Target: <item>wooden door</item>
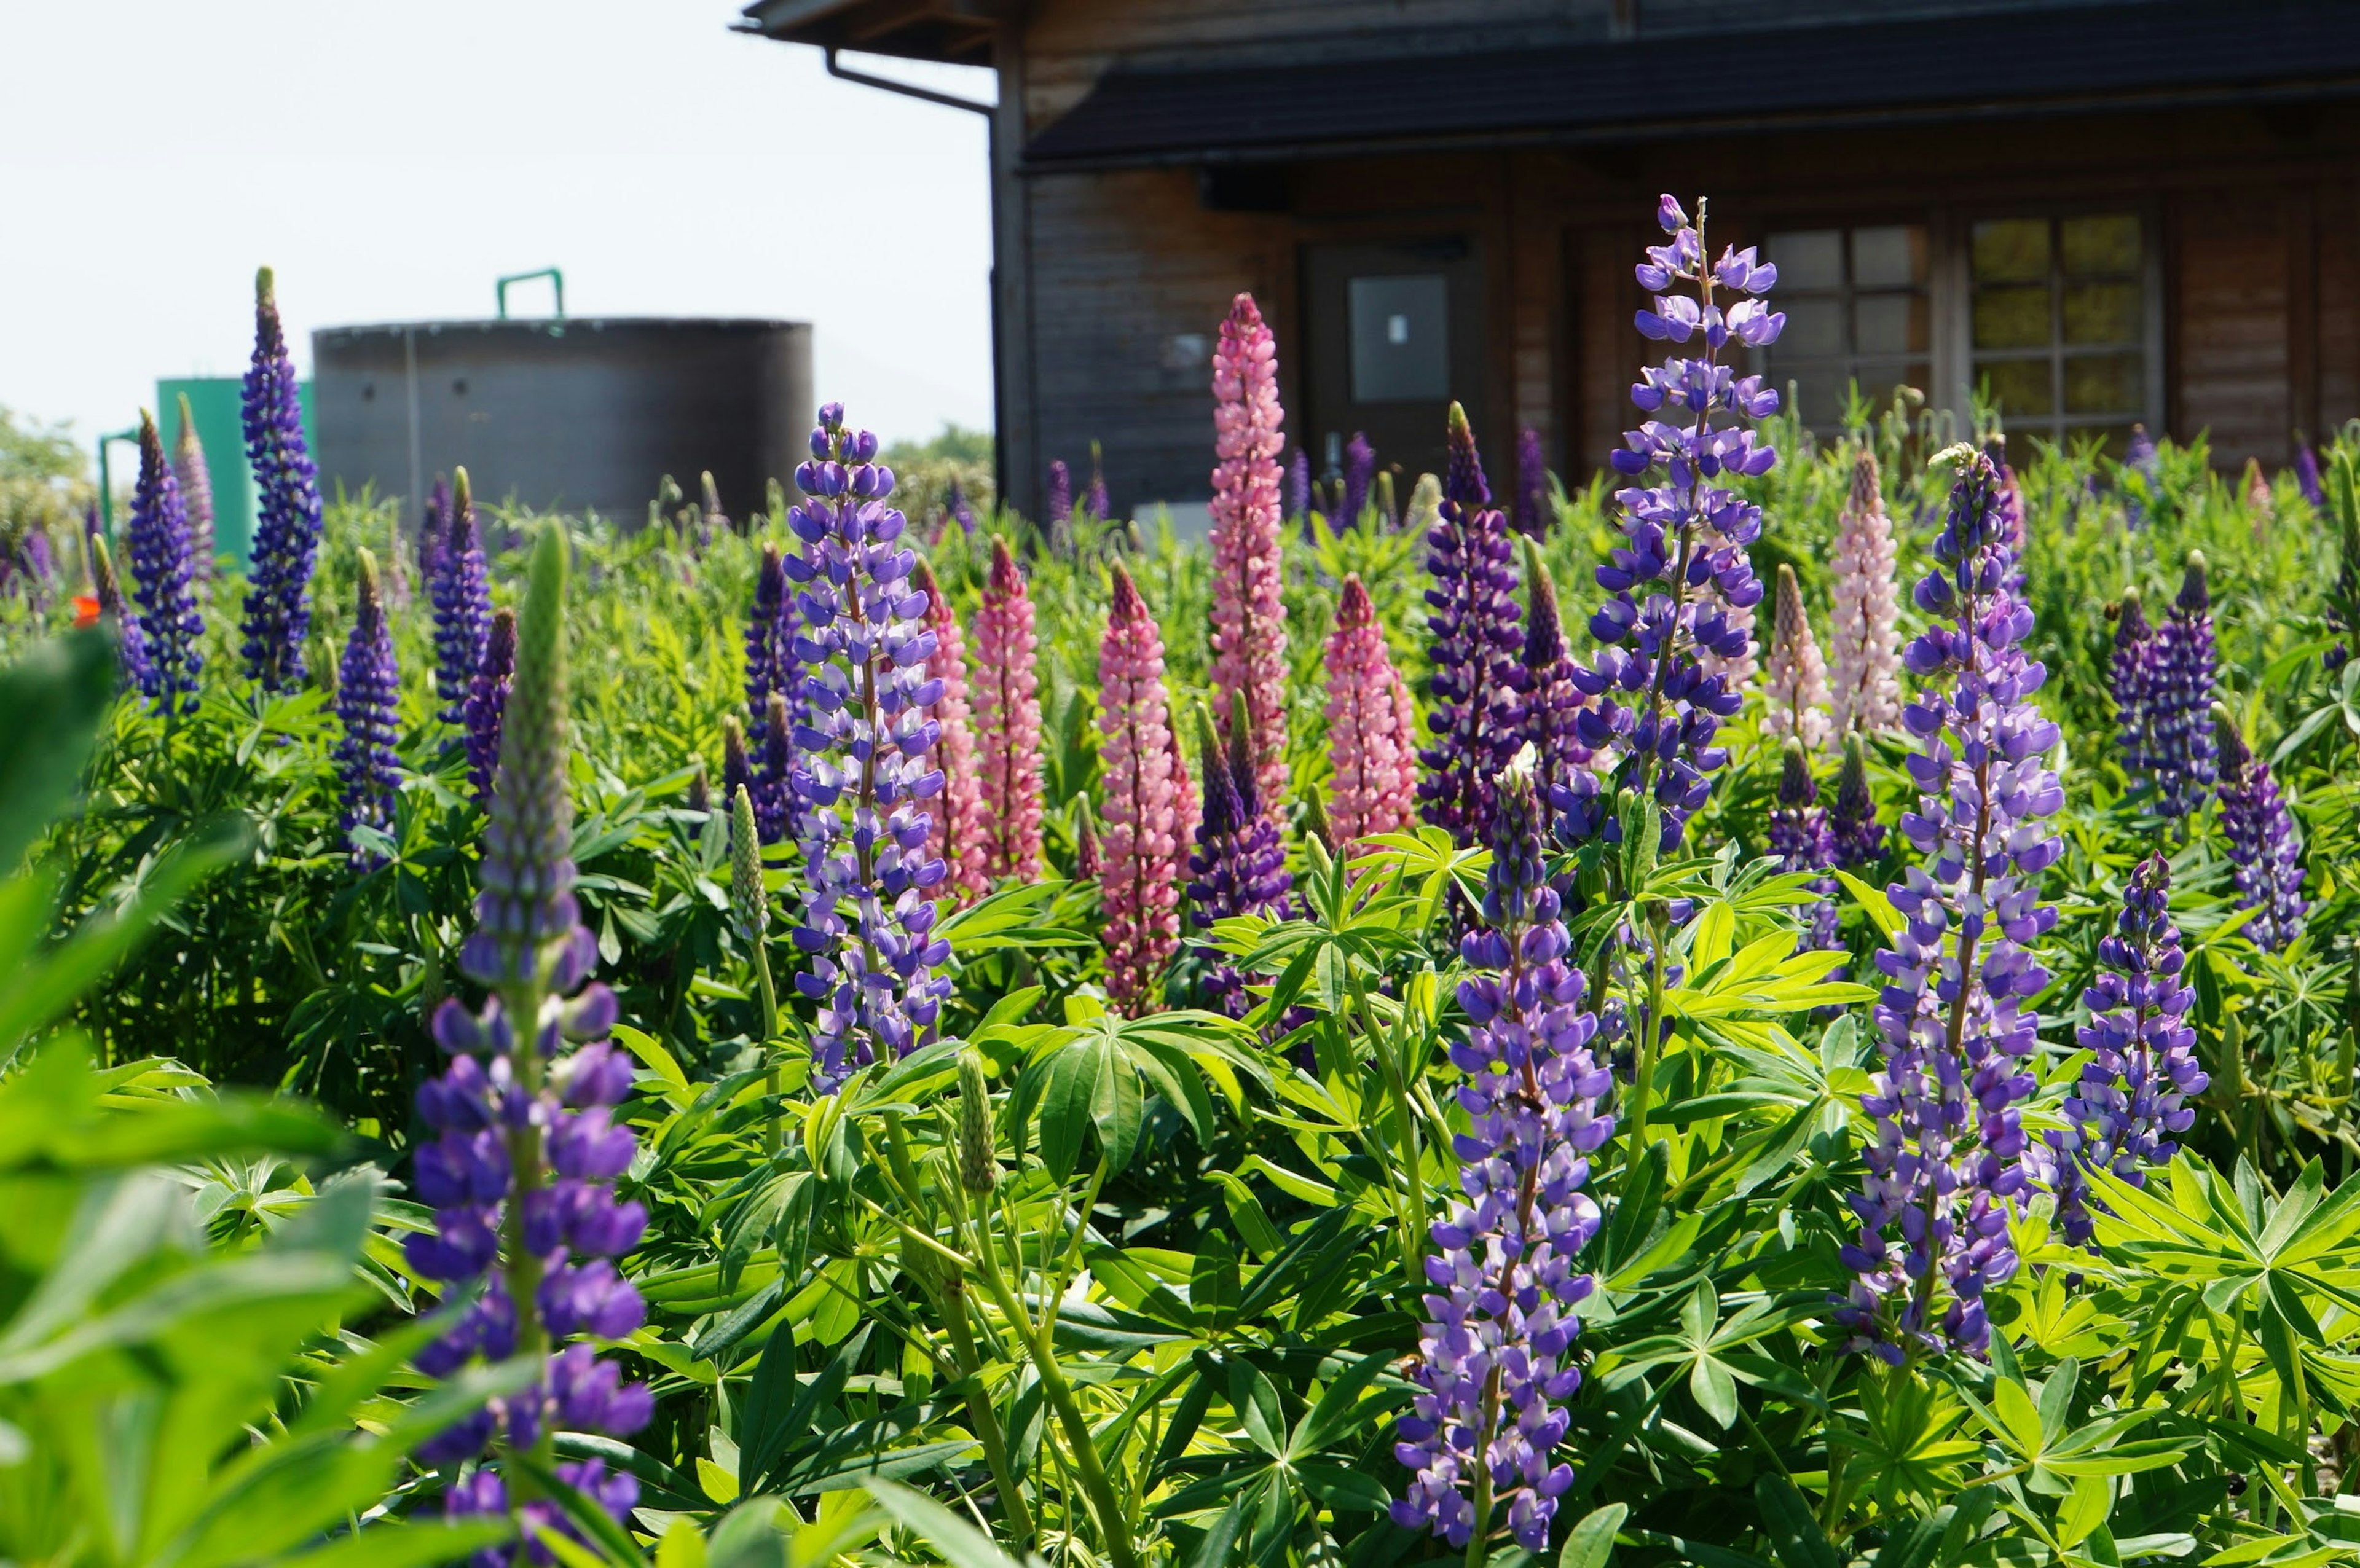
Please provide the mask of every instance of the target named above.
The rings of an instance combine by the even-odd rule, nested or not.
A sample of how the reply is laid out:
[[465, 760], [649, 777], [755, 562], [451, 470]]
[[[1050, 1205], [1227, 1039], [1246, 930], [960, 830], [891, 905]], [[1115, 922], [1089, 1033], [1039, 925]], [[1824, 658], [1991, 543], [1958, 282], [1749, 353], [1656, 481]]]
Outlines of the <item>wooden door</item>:
[[[1303, 260], [1308, 406], [1298, 428], [1312, 454], [1315, 474], [1324, 474], [1355, 432], [1366, 434], [1382, 464], [1400, 464], [1402, 495], [1420, 472], [1443, 472], [1447, 405], [1459, 400], [1478, 431], [1485, 429], [1485, 321], [1480, 257], [1471, 236], [1448, 235], [1306, 246]], [[1487, 454], [1495, 494], [1503, 494], [1502, 464], [1512, 453]]]

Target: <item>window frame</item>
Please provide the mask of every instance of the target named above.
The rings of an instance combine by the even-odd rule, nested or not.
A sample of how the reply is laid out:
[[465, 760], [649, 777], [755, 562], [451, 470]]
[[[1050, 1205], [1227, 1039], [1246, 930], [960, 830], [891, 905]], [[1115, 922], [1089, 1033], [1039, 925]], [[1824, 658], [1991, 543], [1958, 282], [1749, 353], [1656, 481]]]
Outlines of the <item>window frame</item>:
[[[1923, 210], [1874, 209], [1850, 213], [1818, 208], [1770, 217], [1758, 215], [1748, 224], [1745, 243], [1762, 246], [1765, 260], [1775, 260], [1769, 248], [1772, 235], [1833, 231], [1842, 237], [1844, 278], [1840, 290], [1809, 289], [1812, 298], [1834, 297], [1841, 302], [1843, 329], [1847, 342], [1856, 341], [1856, 306], [1861, 296], [1924, 294], [1927, 312], [1927, 342], [1923, 350], [1866, 355], [1851, 347], [1834, 355], [1809, 355], [1810, 366], [1841, 365], [1846, 381], [1858, 384], [1863, 363], [1892, 366], [1896, 373], [1916, 363], [1927, 366], [1922, 390], [1929, 403], [1940, 403], [1953, 376], [1943, 283], [1948, 241], [1943, 213]], [[1922, 289], [1860, 288], [1852, 278], [1852, 236], [1858, 231], [1912, 226], [1924, 231], [1927, 254], [1927, 271]], [[1753, 352], [1747, 368], [1785, 397], [1793, 376], [1772, 368], [1773, 349]], [[1822, 432], [1840, 429], [1841, 408], [1823, 416], [1813, 414], [1806, 427]], [[1780, 309], [1778, 291], [1770, 296], [1772, 310]]]

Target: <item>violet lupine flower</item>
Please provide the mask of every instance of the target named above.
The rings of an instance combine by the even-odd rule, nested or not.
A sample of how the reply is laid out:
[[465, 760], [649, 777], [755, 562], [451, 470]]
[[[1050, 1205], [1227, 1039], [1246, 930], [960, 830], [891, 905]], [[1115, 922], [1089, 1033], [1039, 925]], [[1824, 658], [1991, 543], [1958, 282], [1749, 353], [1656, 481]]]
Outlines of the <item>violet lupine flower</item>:
[[1473, 434], [1460, 405], [1449, 407], [1447, 429], [1449, 454], [1437, 519], [1427, 531], [1427, 566], [1435, 583], [1426, 590], [1431, 708], [1426, 721], [1433, 743], [1420, 753], [1426, 770], [1417, 786], [1421, 815], [1466, 848], [1488, 840], [1493, 782], [1522, 742], [1517, 695], [1522, 634], [1513, 546], [1504, 515], [1493, 506]]
[[976, 628], [976, 666], [980, 678], [973, 689], [972, 708], [981, 783], [982, 873], [987, 881], [1011, 877], [1029, 884], [1041, 877], [1043, 799], [1041, 709], [1039, 697], [1034, 611], [1024, 579], [1004, 539], [996, 537]]
[[1307, 530], [1313, 505], [1310, 462], [1306, 450], [1298, 445], [1288, 471], [1288, 515], [1303, 520]]
[[751, 795], [754, 786], [754, 773], [744, 727], [736, 713], [724, 713], [722, 720], [724, 758], [722, 774], [724, 800], [734, 801], [738, 791], [742, 788]]
[[1843, 944], [1838, 931], [1837, 884], [1828, 873], [1839, 864], [1837, 842], [1827, 811], [1818, 805], [1818, 789], [1802, 741], [1789, 738], [1782, 749], [1782, 769], [1776, 804], [1768, 823], [1768, 849], [1779, 861], [1781, 872], [1814, 874], [1806, 889], [1817, 899], [1810, 907], [1808, 925], [1797, 942], [1797, 952], [1841, 950]]
[[1856, 734], [1846, 737], [1835, 803], [1830, 821], [1835, 853], [1834, 866], [1846, 870], [1860, 870], [1880, 866], [1886, 856], [1890, 834], [1879, 817], [1867, 778], [1864, 745]]
[[2223, 833], [2225, 838], [2239, 909], [2256, 911], [2240, 931], [2247, 939], [2267, 951], [2281, 950], [2301, 934], [2308, 906], [2300, 892], [2306, 875], [2293, 819], [2266, 761], [2254, 755], [2225, 710], [2215, 705], [2214, 715], [2219, 731], [2221, 768], [2217, 788]]
[[2156, 649], [2154, 637], [2144, 614], [2140, 593], [2134, 585], [2125, 589], [2117, 609], [2111, 667], [2111, 686], [2121, 764], [2126, 776], [2135, 782], [2145, 778], [2153, 764], [2152, 718], [2149, 710], [2150, 688], [2153, 684]]
[[440, 716], [446, 724], [462, 723], [462, 708], [475, 671], [481, 666], [492, 608], [486, 561], [466, 469], [455, 470], [449, 518], [428, 584], [432, 604], [436, 658], [435, 688], [443, 705]]
[[1901, 702], [1896, 544], [1883, 498], [1877, 461], [1873, 452], [1863, 447], [1856, 456], [1848, 500], [1840, 516], [1833, 556], [1831, 703], [1834, 726], [1838, 732], [1889, 733], [1900, 727]]
[[202, 659], [203, 617], [198, 603], [192, 542], [179, 488], [151, 415], [143, 408], [139, 431], [140, 466], [126, 539], [141, 639], [147, 654], [141, 692], [162, 713], [194, 712]]
[[1578, 667], [1567, 646], [1556, 587], [1530, 536], [1524, 536], [1524, 547], [1530, 597], [1518, 685], [1518, 735], [1533, 750], [1536, 798], [1546, 802], [1574, 789], [1573, 775], [1591, 769], [1596, 757], [1579, 737], [1579, 714], [1590, 701], [1579, 686]]
[[1530, 426], [1520, 430], [1517, 448], [1518, 488], [1514, 524], [1519, 533], [1535, 539], [1545, 538], [1554, 518], [1549, 500], [1548, 472], [1540, 433]]
[[2142, 529], [2148, 519], [2140, 495], [2141, 488], [2151, 490], [2159, 474], [2159, 459], [2155, 443], [2141, 423], [2135, 423], [2129, 435], [2124, 468], [2141, 476], [2143, 486], [2126, 487], [2125, 491], [2125, 521], [2132, 532]]
[[[1832, 1317], [1852, 1333], [1848, 1346], [1897, 1366], [1926, 1351], [1982, 1355], [1990, 1342], [1984, 1292], [2012, 1276], [2018, 1263], [2007, 1230], [2008, 1211], [2027, 1191], [2020, 1105], [2034, 1091], [2038, 1018], [2027, 1004], [2049, 983], [2032, 946], [2055, 925], [2056, 910], [2038, 902], [2039, 876], [2061, 855], [2061, 843], [2041, 822], [2062, 806], [2061, 785], [2043, 759], [2060, 735], [2031, 701], [2047, 672], [2021, 650], [2032, 613], [2004, 591], [2011, 558], [1997, 531], [1998, 474], [1985, 455], [1966, 453], [1934, 551], [1937, 566], [1917, 585], [1916, 603], [1935, 623], [1907, 649], [1908, 669], [1929, 687], [1905, 713], [1905, 725], [1925, 748], [1910, 764], [1921, 803], [1903, 819], [1902, 834], [1923, 857], [1887, 895], [1906, 923], [1876, 962], [1886, 979], [1874, 1013], [1884, 1065], [1861, 1103], [1876, 1123], [1863, 1192], [1850, 1200], [1862, 1229], [1840, 1255], [1857, 1276]], [[1930, 684], [1944, 675], [1956, 681], [1947, 694]]]
[[333, 756], [343, 791], [341, 823], [355, 867], [366, 870], [384, 863], [381, 853], [363, 842], [358, 830], [388, 831], [392, 826], [401, 769], [398, 753], [399, 682], [390, 632], [381, 599], [377, 563], [373, 553], [361, 550], [355, 616], [339, 665], [335, 703], [342, 732]]
[[977, 517], [972, 505], [956, 475], [953, 475], [949, 482], [945, 503], [945, 508], [951, 517], [961, 528], [964, 535], [972, 539], [977, 527]]
[[513, 611], [503, 606], [494, 611], [482, 661], [472, 678], [462, 713], [470, 776], [479, 805], [488, 800], [498, 757], [506, 706], [512, 686], [516, 652], [516, 618]]
[[186, 393], [178, 394], [179, 426], [171, 456], [171, 465], [187, 518], [194, 572], [200, 581], [211, 580], [215, 572], [217, 552], [214, 506], [206, 458], [194, 429], [192, 410]]
[[1053, 460], [1049, 465], [1044, 507], [1044, 520], [1053, 528], [1070, 524], [1072, 511], [1072, 489], [1070, 473], [1063, 460]]
[[1193, 791], [1175, 773], [1177, 756], [1164, 680], [1164, 649], [1159, 630], [1126, 570], [1113, 568], [1112, 602], [1099, 655], [1103, 832], [1100, 866], [1106, 990], [1113, 1008], [1126, 1016], [1153, 1002], [1177, 944], [1180, 872], [1196, 811], [1181, 804]]
[[[1287, 691], [1291, 672], [1284, 602], [1278, 454], [1284, 451], [1283, 413], [1278, 397], [1275, 339], [1250, 294], [1239, 294], [1220, 331], [1212, 363], [1217, 463], [1212, 474], [1211, 538], [1213, 584], [1210, 682], [1216, 691], [1242, 694], [1260, 798], [1273, 806], [1287, 795]], [[1231, 718], [1226, 707], [1218, 718], [1225, 736]]]
[[126, 613], [112, 559], [103, 536], [93, 533], [86, 536], [93, 579], [93, 598], [101, 619], [112, 619], [116, 633], [118, 662], [126, 688], [146, 693], [157, 684], [137, 617]]
[[1091, 443], [1091, 476], [1084, 496], [1083, 506], [1088, 516], [1101, 523], [1110, 517], [1110, 497], [1103, 474], [1101, 446], [1094, 440]]
[[949, 873], [935, 890], [936, 899], [958, 905], [971, 902], [991, 890], [986, 864], [983, 790], [970, 717], [968, 678], [962, 630], [929, 565], [921, 560], [913, 572], [914, 587], [928, 597], [925, 623], [935, 637], [934, 650], [925, 663], [926, 675], [943, 685], [933, 713], [940, 728], [939, 742], [926, 759], [945, 779], [940, 801], [931, 812], [927, 853], [944, 861]]
[[[775, 542], [764, 541], [745, 635], [746, 688], [749, 724], [759, 757], [750, 786], [764, 844], [801, 838], [794, 822], [794, 803], [789, 780], [793, 764], [792, 731], [794, 724], [810, 720], [810, 703], [803, 699], [803, 670], [795, 651], [797, 615], [781, 552]], [[770, 712], [773, 696], [784, 701], [775, 722]]]
[[[1578, 678], [1595, 703], [1579, 720], [1584, 744], [1614, 758], [1611, 787], [1594, 787], [1580, 775], [1562, 800], [1560, 831], [1571, 841], [1620, 838], [1611, 802], [1620, 789], [1652, 792], [1662, 812], [1664, 849], [1677, 845], [1728, 754], [1713, 743], [1720, 724], [1743, 706], [1729, 668], [1750, 656], [1750, 609], [1763, 595], [1746, 550], [1761, 532], [1761, 509], [1712, 479], [1768, 473], [1776, 456], [1743, 421], [1775, 412], [1779, 397], [1757, 376], [1734, 377], [1718, 356], [1731, 342], [1754, 349], [1775, 342], [1786, 321], [1760, 299], [1775, 283], [1775, 267], [1758, 265], [1752, 247], [1707, 262], [1701, 206], [1696, 226], [1666, 195], [1657, 214], [1672, 243], [1649, 248], [1636, 276], [1655, 304], [1635, 319], [1644, 337], [1679, 344], [1699, 338], [1703, 353], [1645, 370], [1632, 397], [1644, 414], [1670, 411], [1688, 423], [1650, 417], [1612, 456], [1616, 472], [1637, 478], [1661, 464], [1665, 482], [1617, 492], [1625, 541], [1595, 573], [1598, 584], [1613, 596], [1590, 618], [1591, 632], [1603, 647]], [[1725, 312], [1713, 295], [1717, 285], [1741, 297]], [[1676, 286], [1693, 287], [1695, 297], [1667, 292]]]
[[2297, 434], [2294, 467], [2299, 487], [2307, 503], [2316, 510], [2324, 511], [2326, 503], [2317, 454], [2305, 437]]
[[441, 571], [440, 560], [448, 539], [452, 518], [452, 499], [447, 478], [438, 474], [426, 501], [421, 517], [419, 548], [419, 577], [431, 588]]
[[[905, 516], [886, 504], [895, 476], [876, 460], [875, 435], [846, 427], [840, 404], [824, 405], [795, 483], [805, 497], [787, 517], [804, 550], [785, 562], [803, 626], [794, 643], [813, 714], [795, 727], [792, 784], [806, 866], [803, 910], [792, 937], [811, 965], [796, 977], [799, 991], [821, 1004], [811, 1035], [815, 1087], [831, 1094], [858, 1069], [906, 1054], [930, 1037], [951, 982], [934, 972], [949, 955], [949, 942], [933, 933], [938, 912], [932, 895], [948, 869], [926, 850], [931, 821], [923, 803], [940, 794], [945, 779], [924, 761], [942, 732], [930, 713], [943, 684], [925, 671], [936, 640], [924, 623], [928, 598], [910, 585], [916, 557], [903, 541]], [[785, 704], [773, 693], [773, 725]]]
[[1328, 728], [1331, 779], [1326, 811], [1338, 852], [1348, 857], [1369, 838], [1405, 830], [1413, 817], [1416, 779], [1414, 719], [1405, 722], [1406, 685], [1392, 663], [1383, 631], [1363, 583], [1355, 572], [1346, 577], [1339, 598], [1336, 627], [1325, 645]]
[[799, 798], [792, 780], [797, 768], [796, 725], [784, 693], [773, 691], [767, 699], [758, 729], [754, 732], [752, 771], [748, 789], [755, 805], [759, 841], [767, 844], [799, 841]]
[[[1581, 1381], [1568, 1356], [1580, 1327], [1578, 1308], [1595, 1288], [1573, 1260], [1601, 1225], [1601, 1209], [1584, 1191], [1590, 1155], [1610, 1138], [1615, 1121], [1597, 1105], [1612, 1079], [1590, 1049], [1599, 1023], [1584, 1003], [1584, 975], [1566, 961], [1571, 942], [1541, 864], [1542, 814], [1526, 757], [1504, 772], [1497, 796], [1481, 927], [1463, 939], [1460, 955], [1473, 972], [1457, 989], [1470, 1028], [1449, 1055], [1467, 1079], [1456, 1094], [1471, 1127], [1454, 1139], [1464, 1198], [1432, 1225], [1428, 1277], [1411, 1412], [1399, 1421], [1395, 1457], [1415, 1475], [1390, 1515], [1404, 1529], [1426, 1528], [1459, 1550], [1488, 1540], [1498, 1506], [1515, 1541], [1537, 1552], [1574, 1473], [1554, 1456], [1569, 1421], [1560, 1407]], [[1480, 1511], [1467, 1494], [1488, 1471], [1487, 1506]]]
[[[631, 1094], [632, 1069], [606, 1039], [617, 1013], [611, 991], [589, 979], [598, 951], [573, 895], [563, 615], [565, 561], [563, 535], [551, 527], [537, 540], [522, 625], [516, 681], [486, 832], [475, 932], [460, 948], [460, 970], [489, 993], [480, 1010], [451, 997], [434, 1012], [431, 1032], [453, 1063], [418, 1091], [420, 1118], [436, 1136], [415, 1155], [414, 1188], [435, 1214], [435, 1230], [404, 1244], [413, 1270], [445, 1285], [445, 1300], [475, 1299], [459, 1323], [416, 1356], [421, 1373], [447, 1377], [473, 1360], [527, 1356], [547, 1367], [539, 1380], [423, 1444], [420, 1457], [432, 1465], [464, 1462], [497, 1440], [502, 1451], [552, 1465], [557, 1430], [625, 1437], [650, 1420], [653, 1404], [646, 1385], [628, 1385], [588, 1341], [628, 1336], [645, 1319], [639, 1295], [611, 1261], [636, 1247], [648, 1218], [641, 1203], [615, 1201], [611, 1183], [630, 1165], [636, 1140], [609, 1110]], [[557, 1474], [622, 1520], [638, 1499], [638, 1482], [591, 1459], [556, 1465]], [[453, 1486], [444, 1506], [453, 1516], [508, 1510], [513, 1491], [487, 1465]], [[564, 1518], [525, 1505], [528, 1521], [572, 1532]]]
[[1995, 529], [2009, 556], [2009, 566], [2002, 585], [2011, 596], [2020, 601], [2027, 598], [2024, 560], [2027, 545], [2027, 517], [2020, 485], [2005, 457], [2005, 439], [2004, 433], [1994, 432], [1985, 441], [1985, 452], [1999, 477]]
[[2194, 1031], [2186, 1019], [2195, 994], [2181, 979], [2186, 957], [2169, 911], [2169, 866], [2159, 853], [2140, 863], [2132, 875], [2117, 927], [2098, 944], [2099, 974], [2082, 996], [2091, 1019], [2076, 1030], [2077, 1042], [2092, 1055], [2063, 1108], [2073, 1125], [2045, 1136], [2044, 1176], [2056, 1198], [2059, 1225], [2069, 1243], [2095, 1250], [2093, 1210], [2104, 1209], [2090, 1190], [2089, 1172], [2103, 1169], [2133, 1186], [2144, 1186], [2148, 1169], [2167, 1163], [2180, 1151], [2175, 1138], [2193, 1125], [2195, 1111], [2183, 1102], [2202, 1094], [2210, 1083], [2194, 1056]]
[[257, 511], [247, 592], [242, 616], [242, 657], [248, 675], [268, 691], [291, 691], [304, 681], [311, 614], [311, 586], [322, 525], [321, 496], [302, 429], [298, 383], [276, 304], [273, 274], [267, 267], [257, 274], [257, 343], [243, 386], [243, 429], [257, 492]]
[[[1207, 932], [1219, 920], [1254, 913], [1282, 920], [1290, 915], [1292, 882], [1281, 833], [1258, 794], [1257, 781], [1242, 743], [1244, 731], [1233, 723], [1226, 753], [1207, 714], [1197, 712], [1199, 768], [1204, 779], [1201, 817], [1194, 836], [1196, 848], [1188, 857], [1189, 882], [1186, 888], [1194, 928]], [[1244, 1017], [1253, 1005], [1240, 973], [1209, 943], [1198, 945], [1197, 1005], [1234, 1018]]]
[[2145, 713], [2152, 750], [2149, 762], [2159, 790], [2158, 807], [2164, 814], [2183, 819], [2196, 812], [2212, 791], [2216, 774], [2213, 727], [2210, 721], [2217, 681], [2217, 657], [2203, 556], [2192, 550], [2188, 557], [2182, 585], [2168, 621], [2155, 633], [2150, 683], [2146, 693]]
[[1376, 470], [1376, 452], [1362, 431], [1355, 431], [1345, 450], [1342, 498], [1337, 527], [1338, 530], [1358, 527], [1368, 506]]
[[1783, 562], [1778, 567], [1773, 639], [1768, 661], [1763, 733], [1775, 739], [1796, 738], [1810, 752], [1823, 748], [1833, 732], [1827, 672], [1802, 602], [1798, 582], [1791, 566]]

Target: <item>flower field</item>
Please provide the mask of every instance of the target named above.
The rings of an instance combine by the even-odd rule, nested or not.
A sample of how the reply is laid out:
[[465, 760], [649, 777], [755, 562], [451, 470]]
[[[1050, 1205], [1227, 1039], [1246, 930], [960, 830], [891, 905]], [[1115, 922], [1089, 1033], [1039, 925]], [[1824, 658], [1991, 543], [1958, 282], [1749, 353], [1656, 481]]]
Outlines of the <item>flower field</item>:
[[1363, 442], [1317, 479], [1284, 422], [1273, 329], [1240, 295], [1212, 353], [1209, 547], [1108, 517], [1103, 481], [1056, 471], [1042, 520], [901, 478], [851, 409], [819, 409], [806, 462], [743, 517], [670, 491], [644, 522], [519, 515], [452, 476], [419, 517], [318, 490], [267, 272], [245, 414], [262, 511], [247, 573], [214, 562], [204, 458], [145, 427], [127, 523], [0, 533], [0, 1563], [395, 1568], [438, 1563], [1290, 1565], [1698, 1563], [1709, 1568], [2360, 1562], [2360, 1116], [2355, 1116], [2360, 756], [2360, 432], [2224, 477], [2199, 441], [2059, 452], [1901, 403], [1818, 442], [1749, 365], [1780, 331], [1775, 272], [1667, 196], [1638, 272], [1633, 428], [1599, 482], [1568, 492], [1531, 436], [1496, 464], [1454, 405], [1444, 474], [1396, 473]]

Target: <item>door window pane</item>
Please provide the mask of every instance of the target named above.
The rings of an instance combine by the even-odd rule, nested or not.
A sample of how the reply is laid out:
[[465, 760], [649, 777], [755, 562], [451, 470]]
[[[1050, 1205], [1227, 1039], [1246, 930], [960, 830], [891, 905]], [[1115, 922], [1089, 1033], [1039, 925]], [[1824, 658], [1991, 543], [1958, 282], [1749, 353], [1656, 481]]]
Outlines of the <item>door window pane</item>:
[[2070, 278], [2111, 274], [2132, 275], [2139, 271], [2141, 260], [2140, 223], [2135, 214], [2109, 214], [2063, 219], [2059, 225], [2062, 269]]
[[2049, 290], [2045, 286], [1996, 288], [1978, 291], [1973, 304], [1973, 342], [1977, 349], [2039, 348], [2049, 344], [2051, 331]]
[[2147, 371], [2158, 346], [2149, 341], [2144, 224], [2135, 212], [1983, 221], [1972, 227], [1970, 249], [1972, 376], [1994, 397], [2008, 425], [2058, 442], [2079, 431], [2116, 432], [2154, 416], [2147, 407]]
[[2141, 407], [2144, 362], [2137, 354], [2073, 357], [2064, 360], [2065, 412], [2077, 415], [2109, 414]]
[[2035, 360], [2009, 360], [1989, 365], [1983, 370], [1983, 376], [2005, 415], [2012, 419], [2053, 413], [2050, 362], [2045, 357]]
[[1447, 278], [1438, 273], [1353, 278], [1348, 281], [1352, 397], [1360, 403], [1443, 400], [1448, 397], [1448, 334]]
[[2137, 343], [2139, 336], [2142, 292], [2136, 282], [2067, 284], [2062, 292], [2062, 337], [2066, 343], [2119, 344]]
[[1975, 283], [2045, 280], [2049, 273], [2049, 223], [2038, 219], [1987, 222], [1974, 224], [1972, 249], [1972, 272]]
[[1778, 341], [1754, 362], [1774, 387], [1794, 394], [1794, 412], [1817, 432], [1831, 435], [1839, 430], [1854, 385], [1875, 408], [1888, 405], [1897, 385], [1927, 386], [1923, 356], [1929, 347], [1927, 238], [1923, 225], [1885, 224], [1772, 233], [1763, 243], [1764, 256], [1780, 269], [1776, 305], [1788, 318]]

